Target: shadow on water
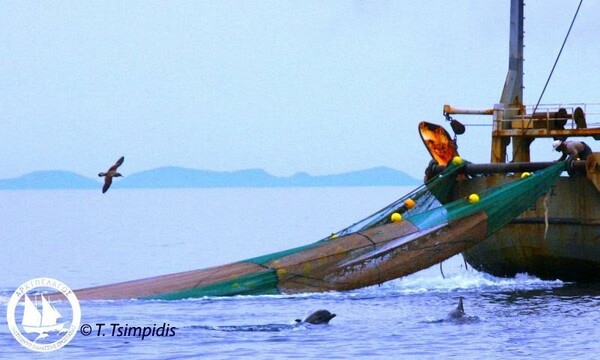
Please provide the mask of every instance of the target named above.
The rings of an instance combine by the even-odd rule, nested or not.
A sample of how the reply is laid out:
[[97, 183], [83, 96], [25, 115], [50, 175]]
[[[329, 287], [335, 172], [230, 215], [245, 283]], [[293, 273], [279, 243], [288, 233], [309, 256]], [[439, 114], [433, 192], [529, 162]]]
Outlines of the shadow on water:
[[442, 319], [431, 320], [427, 321], [423, 321], [420, 323], [429, 324], [436, 324], [445, 323], [458, 325], [469, 324], [477, 323], [481, 321], [479, 317], [477, 316], [472, 316], [467, 315], [457, 318], [455, 318], [448, 316]]
[[600, 299], [600, 283], [565, 283], [561, 286], [548, 288], [508, 290], [499, 291], [494, 293], [485, 293], [481, 295], [492, 303], [513, 304], [525, 301], [529, 301], [537, 299], [550, 298], [557, 300], [573, 301], [580, 302], [586, 302], [592, 300], [596, 301]]
[[187, 328], [193, 329], [206, 330], [210, 331], [231, 332], [274, 332], [291, 331], [306, 330], [317, 327], [321, 328], [328, 325], [315, 325], [304, 323], [299, 323], [295, 324], [274, 324], [252, 325], [242, 325], [220, 326], [215, 326], [193, 325]]

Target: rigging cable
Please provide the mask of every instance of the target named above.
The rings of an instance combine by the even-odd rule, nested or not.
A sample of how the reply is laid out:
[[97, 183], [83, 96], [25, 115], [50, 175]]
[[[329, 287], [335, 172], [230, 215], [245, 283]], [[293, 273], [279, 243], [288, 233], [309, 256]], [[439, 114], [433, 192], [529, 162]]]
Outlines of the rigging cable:
[[[580, 0], [580, 2], [575, 13], [571, 23], [564, 40], [555, 61], [550, 73], [545, 84], [538, 100], [532, 112], [532, 117], [537, 110], [545, 92], [551, 78], [556, 67], [565, 45], [572, 29], [575, 21], [578, 15], [580, 8], [582, 4], [583, 0]], [[527, 133], [528, 129], [525, 129], [525, 133]], [[518, 148], [514, 153], [518, 152]], [[528, 120], [531, 121], [532, 119]], [[514, 161], [514, 154], [513, 159]]]
[[555, 61], [548, 78], [542, 91], [534, 109], [532, 115], [534, 114], [538, 107], [544, 94], [547, 87], [555, 69], [562, 52], [566, 43], [575, 21], [577, 17], [579, 11], [582, 4], [583, 0], [580, 0], [580, 2], [571, 23], [562, 45]]

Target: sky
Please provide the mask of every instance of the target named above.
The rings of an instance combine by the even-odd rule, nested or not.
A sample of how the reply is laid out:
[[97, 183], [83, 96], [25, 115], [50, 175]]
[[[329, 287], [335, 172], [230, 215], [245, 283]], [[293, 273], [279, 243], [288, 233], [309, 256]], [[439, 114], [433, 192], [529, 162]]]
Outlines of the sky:
[[[261, 168], [276, 176], [289, 176], [298, 172], [320, 175], [387, 166], [420, 178], [430, 158], [417, 132], [418, 123], [424, 120], [449, 126], [442, 116], [443, 104], [476, 109], [492, 108], [499, 100], [508, 65], [509, 1], [263, 1], [242, 0], [236, 1], [0, 1], [0, 178], [16, 177], [36, 170], [65, 170], [92, 177], [125, 155], [125, 164], [119, 169], [125, 174], [163, 166], [175, 166], [220, 171]], [[542, 103], [600, 103], [600, 2], [585, 0]], [[580, 1], [531, 0], [525, 6], [525, 103], [536, 103]], [[490, 127], [467, 125], [467, 132], [459, 138], [459, 153], [472, 162], [489, 162]], [[551, 160], [559, 157], [551, 151], [550, 139], [534, 142], [533, 160]], [[466, 124], [491, 124], [491, 117], [455, 116]]]

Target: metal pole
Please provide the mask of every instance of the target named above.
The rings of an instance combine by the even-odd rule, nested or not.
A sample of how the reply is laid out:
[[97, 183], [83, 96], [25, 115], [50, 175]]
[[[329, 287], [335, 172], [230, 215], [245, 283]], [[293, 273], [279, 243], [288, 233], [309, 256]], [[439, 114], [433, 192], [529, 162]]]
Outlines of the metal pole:
[[[556, 162], [516, 162], [511, 163], [501, 163], [479, 164], [466, 164], [460, 173], [473, 176], [476, 175], [487, 175], [501, 173], [513, 173], [532, 172], [541, 170], [556, 164]], [[574, 173], [581, 173], [585, 174], [586, 168], [586, 161], [573, 161], [570, 166]], [[445, 169], [445, 166], [437, 165], [433, 167], [434, 174], [438, 174]]]

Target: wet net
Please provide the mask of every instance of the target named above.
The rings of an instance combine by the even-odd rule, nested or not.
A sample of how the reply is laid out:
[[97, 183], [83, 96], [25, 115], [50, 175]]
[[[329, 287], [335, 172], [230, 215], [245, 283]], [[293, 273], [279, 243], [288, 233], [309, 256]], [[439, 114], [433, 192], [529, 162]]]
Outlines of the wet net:
[[[429, 267], [473, 247], [507, 224], [526, 210], [553, 185], [565, 168], [565, 163], [559, 163], [530, 176], [479, 192], [476, 200], [464, 198], [453, 199], [457, 180], [461, 177], [460, 170], [469, 163], [465, 162], [458, 165], [451, 164], [444, 171], [413, 191], [368, 217], [319, 241], [299, 247], [216, 267], [92, 288], [77, 291], [77, 296], [84, 299], [146, 298], [151, 299], [178, 299], [195, 297], [270, 294], [349, 290], [382, 283]], [[394, 212], [403, 216], [401, 221], [391, 221]]]
[[[428, 181], [424, 184], [382, 209], [362, 220], [334, 234], [340, 236], [364, 230], [370, 228], [390, 223], [392, 214], [397, 213], [406, 218], [439, 207], [443, 204], [449, 202], [452, 196], [458, 175], [459, 176], [461, 169], [469, 163], [468, 161], [463, 161], [459, 164], [450, 163], [448, 167], [441, 173]], [[414, 203], [414, 207], [410, 208], [407, 205], [407, 201]]]

